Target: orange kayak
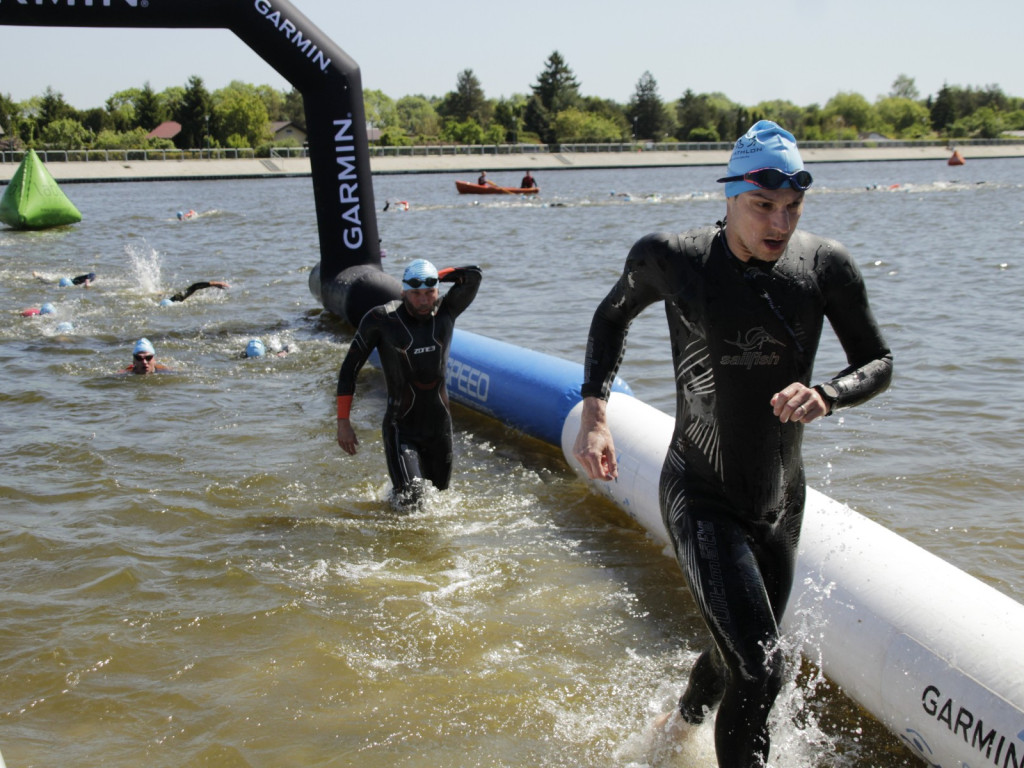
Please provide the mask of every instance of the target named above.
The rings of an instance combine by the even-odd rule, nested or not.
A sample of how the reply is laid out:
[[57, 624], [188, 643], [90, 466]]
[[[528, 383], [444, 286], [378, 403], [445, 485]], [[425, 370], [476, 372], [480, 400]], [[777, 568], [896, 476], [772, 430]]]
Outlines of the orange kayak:
[[535, 194], [539, 193], [539, 188], [535, 187], [531, 188], [516, 188], [506, 187], [490, 184], [483, 185], [474, 183], [456, 180], [455, 183], [458, 193], [463, 194], [503, 194], [518, 195]]

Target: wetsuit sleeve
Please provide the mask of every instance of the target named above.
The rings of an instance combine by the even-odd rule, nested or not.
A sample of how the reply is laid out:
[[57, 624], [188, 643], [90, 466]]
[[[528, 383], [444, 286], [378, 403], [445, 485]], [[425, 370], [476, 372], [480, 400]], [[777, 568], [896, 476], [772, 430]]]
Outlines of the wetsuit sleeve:
[[889, 385], [892, 377], [893, 357], [873, 315], [859, 268], [843, 247], [836, 244], [829, 279], [824, 287], [825, 313], [846, 354], [849, 366], [840, 372], [830, 382], [838, 389], [839, 397], [832, 407], [833, 411], [858, 405], [885, 390]]
[[670, 282], [664, 279], [664, 271], [669, 261], [672, 237], [663, 235], [648, 235], [635, 243], [627, 257], [622, 275], [598, 307], [593, 317], [588, 338], [584, 364], [584, 379], [581, 389], [582, 397], [594, 396], [607, 401], [611, 386], [622, 360], [629, 326], [634, 318], [649, 305], [664, 298], [662, 287]]
[[176, 294], [170, 297], [170, 301], [175, 302], [181, 302], [185, 300], [194, 293], [200, 290], [211, 287], [211, 283], [204, 281], [192, 284], [184, 291]]
[[443, 308], [453, 317], [460, 315], [473, 302], [482, 281], [482, 270], [476, 266], [465, 266], [463, 267], [451, 267], [439, 271], [439, 282], [450, 282], [455, 284], [446, 294], [442, 302]]
[[367, 313], [362, 319], [340, 368], [336, 395], [341, 396], [350, 396], [354, 394], [356, 385], [356, 378], [359, 372], [380, 340], [379, 308], [375, 308]]

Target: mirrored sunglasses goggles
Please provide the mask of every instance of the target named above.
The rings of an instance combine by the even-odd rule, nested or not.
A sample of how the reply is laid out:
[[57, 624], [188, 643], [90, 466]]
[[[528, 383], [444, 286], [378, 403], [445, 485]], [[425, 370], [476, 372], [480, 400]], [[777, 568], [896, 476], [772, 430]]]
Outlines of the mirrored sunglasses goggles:
[[716, 180], [721, 183], [743, 181], [765, 189], [773, 190], [778, 189], [788, 182], [796, 190], [803, 191], [809, 188], [814, 180], [807, 170], [799, 170], [792, 173], [788, 173], [780, 169], [774, 168], [762, 168], [747, 172], [741, 175], [724, 177]]

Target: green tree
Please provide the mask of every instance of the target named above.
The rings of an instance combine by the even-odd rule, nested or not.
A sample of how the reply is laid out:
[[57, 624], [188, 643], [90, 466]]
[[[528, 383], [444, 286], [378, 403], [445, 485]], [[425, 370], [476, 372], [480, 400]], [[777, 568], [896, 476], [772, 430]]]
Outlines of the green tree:
[[167, 119], [167, 111], [163, 101], [153, 90], [148, 80], [139, 92], [135, 105], [136, 109], [136, 125], [148, 132], [151, 131]]
[[473, 118], [461, 122], [453, 120], [446, 121], [441, 132], [441, 139], [446, 142], [458, 144], [477, 145], [485, 143], [485, 134], [483, 128]]
[[930, 115], [927, 107], [917, 101], [903, 97], [894, 97], [890, 96], [879, 100], [875, 105], [880, 123], [881, 132], [891, 137], [908, 139], [921, 138], [930, 133]]
[[493, 124], [503, 129], [503, 136], [500, 142], [518, 143], [520, 133], [523, 127], [523, 119], [528, 99], [522, 95], [513, 95], [510, 99], [501, 98], [495, 106], [493, 116]]
[[825, 118], [832, 123], [833, 129], [839, 134], [838, 138], [856, 138], [860, 133], [864, 133], [875, 129], [877, 122], [876, 114], [872, 106], [863, 95], [852, 92], [839, 92], [828, 101], [824, 109]]
[[213, 106], [212, 115], [215, 122], [218, 138], [228, 146], [236, 148], [256, 147], [271, 139], [268, 116], [265, 104], [256, 87], [239, 81], [234, 81], [226, 87], [214, 93], [212, 99]]
[[306, 122], [304, 106], [304, 101], [302, 95], [298, 90], [294, 88], [285, 95], [284, 112], [282, 119], [288, 120], [301, 131], [306, 132]]
[[624, 138], [621, 133], [619, 127], [607, 119], [573, 108], [569, 108], [557, 113], [552, 125], [557, 143], [595, 143], [618, 142]]
[[663, 104], [659, 95], [656, 80], [649, 71], [645, 71], [637, 83], [635, 91], [626, 109], [626, 115], [633, 127], [634, 138], [657, 141], [663, 138], [667, 133], [668, 124]]
[[552, 143], [556, 140], [551, 127], [551, 120], [561, 111], [578, 106], [581, 99], [579, 92], [580, 85], [571, 69], [556, 49], [547, 59], [545, 67], [532, 87], [534, 99], [528, 104], [524, 117], [524, 122], [527, 129], [536, 133], [547, 143]]
[[[757, 119], [763, 119], [772, 120], [792, 133], [798, 140], [802, 138], [804, 134], [805, 110], [789, 101], [783, 100], [772, 100], [759, 102], [752, 110], [757, 114]], [[741, 134], [737, 133], [737, 137]]]
[[532, 86], [532, 90], [548, 113], [555, 114], [565, 109], [577, 106], [580, 100], [579, 89], [580, 85], [571, 69], [557, 50], [550, 55], [545, 64], [545, 68], [538, 77], [537, 83]]
[[204, 146], [212, 110], [211, 103], [211, 96], [205, 87], [201, 77], [194, 75], [189, 78], [181, 100], [174, 114], [174, 119], [181, 124], [182, 130], [174, 139], [177, 147], [185, 149], [200, 148]]
[[58, 149], [69, 150], [87, 148], [92, 144], [93, 134], [78, 121], [70, 118], [58, 118], [48, 123], [42, 130], [40, 137], [44, 146], [49, 149]]
[[439, 137], [441, 121], [434, 107], [428, 99], [421, 95], [403, 97], [396, 102], [396, 108], [399, 126], [407, 135], [419, 137]]
[[395, 127], [399, 124], [398, 112], [394, 101], [380, 90], [366, 90], [363, 94], [365, 115], [368, 122], [373, 126], [382, 130]]
[[437, 108], [438, 113], [443, 119], [459, 122], [465, 122], [472, 119], [482, 126], [490, 122], [490, 109], [479, 81], [471, 69], [465, 69], [457, 77], [456, 89], [446, 94]]
[[280, 121], [288, 119], [286, 116], [286, 96], [283, 92], [273, 88], [267, 84], [263, 84], [255, 87], [256, 92], [264, 103], [269, 121]]
[[105, 103], [105, 108], [109, 118], [107, 125], [116, 131], [122, 132], [130, 130], [138, 125], [136, 108], [136, 104], [139, 99], [141, 93], [140, 89], [132, 88], [118, 91], [107, 99]]
[[952, 90], [948, 85], [944, 83], [930, 109], [930, 119], [933, 130], [942, 133], [957, 120], [957, 112]]
[[904, 74], [899, 74], [891, 86], [889, 97], [894, 98], [906, 99], [916, 101], [920, 98], [914, 79]]
[[75, 110], [65, 101], [62, 93], [55, 91], [48, 85], [40, 101], [36, 120], [40, 129], [43, 129], [52, 122], [62, 119], [75, 119]]

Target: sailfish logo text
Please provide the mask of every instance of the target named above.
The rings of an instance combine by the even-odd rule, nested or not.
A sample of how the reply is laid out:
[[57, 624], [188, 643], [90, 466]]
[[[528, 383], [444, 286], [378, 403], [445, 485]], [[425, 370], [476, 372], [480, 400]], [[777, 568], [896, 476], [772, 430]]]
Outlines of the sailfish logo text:
[[346, 247], [353, 250], [361, 247], [363, 243], [363, 232], [361, 224], [359, 188], [353, 135], [351, 134], [352, 120], [333, 120], [336, 129], [335, 138], [335, 150], [338, 169], [338, 199], [343, 208], [342, 219], [351, 224], [344, 229], [343, 241]]
[[762, 350], [766, 344], [770, 345], [785, 346], [781, 342], [773, 337], [762, 327], [750, 328], [743, 339], [737, 333], [737, 340], [724, 342], [740, 349], [742, 354], [736, 355], [723, 355], [720, 361], [722, 365], [742, 366], [749, 370], [756, 366], [774, 366], [780, 364], [781, 358], [777, 352], [773, 351], [766, 352]]

